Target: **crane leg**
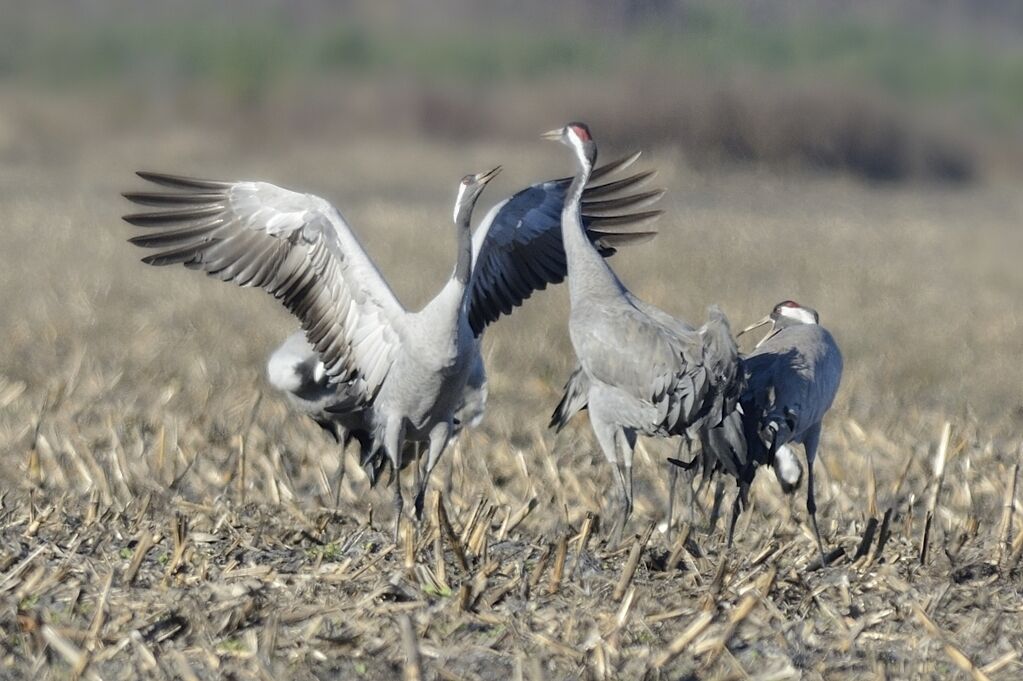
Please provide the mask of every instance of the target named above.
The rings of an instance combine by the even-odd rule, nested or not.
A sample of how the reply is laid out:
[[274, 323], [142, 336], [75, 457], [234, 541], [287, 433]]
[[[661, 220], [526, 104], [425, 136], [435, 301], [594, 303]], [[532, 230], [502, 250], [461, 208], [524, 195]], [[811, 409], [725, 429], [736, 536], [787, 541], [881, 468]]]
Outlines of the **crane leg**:
[[633, 509], [633, 459], [636, 436], [634, 432], [630, 430], [620, 429], [616, 438], [622, 453], [622, 459], [624, 466], [624, 473], [626, 484], [626, 520], [630, 517]]
[[613, 466], [613, 470], [615, 474], [616, 486], [618, 490], [619, 504], [619, 515], [610, 536], [611, 543], [616, 545], [620, 543], [624, 532], [624, 528], [627, 522], [629, 514], [629, 506], [627, 484], [624, 473], [620, 464], [616, 462]]
[[[419, 482], [415, 502], [415, 513], [417, 521], [422, 520], [425, 497], [431, 475], [450, 439], [451, 423], [444, 422], [436, 425], [431, 431], [429, 450], [425, 470]], [[419, 469], [419, 464], [417, 460], [417, 472]]]
[[[413, 455], [414, 481], [414, 488], [417, 492], [417, 498], [418, 496], [418, 490], [421, 488], [423, 475], [421, 466], [420, 453], [420, 448], [421, 444], [418, 441], [413, 443], [412, 450]], [[416, 518], [418, 521], [419, 517], [417, 514]]]
[[734, 532], [737, 522], [739, 516], [748, 504], [749, 483], [736, 480], [736, 495], [733, 501], [727, 539], [727, 545], [730, 549], [733, 543]]
[[394, 472], [394, 495], [393, 500], [395, 516], [394, 525], [394, 540], [396, 545], [400, 538], [400, 529], [403, 511], [404, 501], [402, 494], [400, 473], [401, 467], [402, 446], [404, 439], [404, 425], [400, 420], [387, 422], [384, 435], [384, 446]]
[[693, 488], [693, 482], [699, 461], [695, 456], [687, 463], [683, 458], [683, 450], [691, 454], [691, 443], [684, 435], [680, 440], [675, 459], [669, 459], [669, 484], [668, 515], [669, 521], [672, 520], [676, 486], [680, 467], [684, 472], [684, 484], [686, 493], [688, 510], [688, 522], [690, 526], [695, 525], [696, 517], [696, 494]]
[[617, 450], [621, 450], [622, 458], [621, 466], [615, 466], [618, 471], [619, 484], [622, 498], [622, 511], [620, 523], [616, 536], [615, 543], [620, 543], [621, 537], [633, 509], [633, 472], [632, 468], [634, 448], [636, 437], [634, 432], [619, 428], [615, 431], [613, 439]]
[[731, 548], [733, 544], [734, 532], [738, 518], [741, 512], [741, 493], [737, 490], [735, 498], [733, 501], [731, 511], [727, 536], [727, 548]]
[[400, 473], [396, 472], [395, 474], [393, 500], [393, 505], [395, 518], [394, 521], [393, 538], [396, 545], [400, 538], [400, 531], [403, 512], [404, 500], [402, 494], [400, 480]]
[[617, 441], [619, 431], [618, 427], [602, 420], [591, 410], [591, 424], [597, 440], [606, 459], [611, 465], [620, 502], [621, 513], [618, 520], [609, 537], [611, 543], [616, 544], [620, 541], [628, 515], [628, 508], [629, 496], [625, 476], [619, 464], [616, 439]]
[[342, 436], [338, 436], [339, 448], [339, 457], [338, 470], [335, 482], [335, 487], [334, 510], [336, 514], [340, 507], [341, 490], [345, 473], [345, 461], [346, 447]]
[[807, 500], [806, 507], [813, 529], [820, 554], [821, 566], [826, 568], [827, 562], [824, 547], [816, 516], [816, 505], [814, 491], [814, 463], [819, 442], [821, 426], [818, 424], [807, 432], [804, 438], [804, 446], [807, 459]]
[[675, 493], [678, 477], [678, 466], [668, 461], [668, 494], [666, 516], [666, 534], [667, 544], [671, 545], [672, 530], [673, 526], [674, 506]]
[[724, 478], [719, 476], [715, 483], [714, 497], [710, 514], [707, 531], [708, 535], [713, 533], [716, 527], [720, 512], [725, 490]]

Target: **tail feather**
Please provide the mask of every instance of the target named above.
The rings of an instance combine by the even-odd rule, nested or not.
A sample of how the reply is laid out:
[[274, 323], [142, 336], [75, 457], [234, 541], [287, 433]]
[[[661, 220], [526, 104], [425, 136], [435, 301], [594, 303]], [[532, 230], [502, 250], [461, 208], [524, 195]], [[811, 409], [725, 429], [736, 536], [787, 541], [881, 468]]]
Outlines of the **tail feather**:
[[550, 419], [549, 426], [559, 432], [563, 429], [576, 413], [586, 409], [588, 405], [589, 379], [581, 366], [577, 366], [570, 376], [564, 387], [564, 393]]

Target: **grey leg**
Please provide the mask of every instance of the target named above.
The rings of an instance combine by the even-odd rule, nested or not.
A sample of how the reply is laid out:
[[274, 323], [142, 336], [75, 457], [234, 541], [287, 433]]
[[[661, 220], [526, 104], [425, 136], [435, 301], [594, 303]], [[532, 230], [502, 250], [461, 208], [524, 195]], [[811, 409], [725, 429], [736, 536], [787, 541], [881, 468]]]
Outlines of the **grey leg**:
[[821, 425], [819, 423], [807, 432], [804, 438], [804, 447], [807, 459], [807, 499], [806, 508], [810, 518], [820, 554], [822, 568], [826, 567], [827, 563], [823, 543], [816, 516], [816, 507], [814, 491], [815, 484], [813, 474], [817, 448], [819, 444]]
[[396, 544], [400, 537], [400, 528], [404, 503], [402, 494], [400, 473], [402, 460], [402, 448], [404, 441], [404, 424], [400, 421], [390, 421], [386, 427], [384, 437], [384, 446], [394, 472], [394, 496], [393, 501], [395, 513], [394, 530], [394, 540]]
[[741, 509], [741, 493], [738, 489], [732, 505], [727, 536], [727, 547], [731, 548], [733, 544], [734, 532]]
[[336, 514], [339, 510], [340, 504], [341, 489], [345, 473], [345, 462], [346, 448], [343, 443], [343, 438], [339, 438], [340, 445], [339, 448], [339, 459], [338, 470], [335, 482], [335, 489], [334, 510]]
[[671, 544], [671, 540], [673, 524], [675, 491], [678, 478], [678, 466], [668, 462], [668, 493], [666, 519], [666, 538], [669, 545]]
[[[450, 423], [440, 423], [431, 430], [429, 450], [425, 471], [419, 484], [415, 501], [415, 512], [417, 520], [422, 520], [425, 497], [431, 475], [449, 441], [452, 428]], [[417, 461], [417, 471], [420, 465]]]
[[616, 439], [617, 443], [622, 452], [622, 459], [624, 466], [624, 473], [626, 484], [626, 508], [625, 521], [629, 518], [633, 509], [633, 459], [636, 436], [634, 432], [630, 430], [620, 429], [617, 434]]
[[713, 533], [716, 527], [717, 522], [720, 515], [720, 511], [724, 496], [725, 486], [724, 480], [722, 476], [718, 476], [716, 482], [712, 507], [708, 523], [708, 527], [707, 531], [708, 535]]
[[626, 525], [633, 509], [633, 478], [632, 473], [633, 449], [635, 442], [635, 434], [617, 427], [613, 432], [612, 443], [616, 453], [620, 448], [622, 456], [622, 462], [620, 466], [616, 461], [615, 469], [617, 477], [621, 500], [621, 512], [620, 519], [612, 538], [615, 544], [620, 543]]
[[414, 466], [414, 486], [418, 495], [418, 490], [421, 488], [423, 475], [422, 472], [420, 457], [420, 449], [421, 443], [417, 441], [413, 443], [413, 454], [414, 458], [413, 462]]
[[618, 426], [603, 421], [591, 410], [590, 417], [593, 430], [605, 458], [611, 465], [621, 505], [621, 511], [618, 520], [609, 537], [610, 541], [615, 544], [619, 543], [623, 532], [625, 521], [628, 516], [628, 504], [629, 500], [628, 483], [618, 460], [617, 441], [619, 434]]

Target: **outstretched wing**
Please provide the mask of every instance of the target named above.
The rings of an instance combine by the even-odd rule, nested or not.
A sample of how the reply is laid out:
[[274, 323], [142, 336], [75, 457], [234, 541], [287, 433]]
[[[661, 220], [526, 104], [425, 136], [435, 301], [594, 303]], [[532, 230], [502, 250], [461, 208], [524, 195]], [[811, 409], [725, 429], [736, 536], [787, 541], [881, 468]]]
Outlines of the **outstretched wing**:
[[337, 209], [320, 197], [293, 192], [265, 182], [226, 182], [203, 180], [139, 171], [139, 177], [174, 191], [125, 193], [126, 199], [156, 209], [123, 217], [129, 224], [153, 230], [130, 239], [131, 243], [157, 252], [142, 259], [148, 264], [161, 266], [179, 263], [241, 286], [260, 287], [273, 295], [300, 319], [304, 333], [322, 360], [332, 381], [348, 383], [353, 394], [369, 400], [376, 393], [395, 357], [403, 327], [404, 310]]
[[[469, 285], [468, 318], [475, 335], [479, 335], [486, 326], [519, 305], [535, 291], [562, 282], [568, 272], [560, 228], [562, 208], [571, 177], [531, 185], [491, 209], [473, 236], [473, 274]], [[621, 231], [621, 227], [634, 227], [657, 218], [662, 211], [620, 212], [654, 203], [663, 195], [664, 190], [634, 192], [636, 188], [655, 174], [653, 170], [638, 173], [619, 180], [597, 185], [592, 182], [630, 167], [639, 157], [639, 152], [598, 168], [591, 174], [591, 183], [583, 193], [582, 218], [590, 239], [602, 255], [607, 257], [615, 253], [618, 247], [647, 240], [657, 233], [652, 231]]]

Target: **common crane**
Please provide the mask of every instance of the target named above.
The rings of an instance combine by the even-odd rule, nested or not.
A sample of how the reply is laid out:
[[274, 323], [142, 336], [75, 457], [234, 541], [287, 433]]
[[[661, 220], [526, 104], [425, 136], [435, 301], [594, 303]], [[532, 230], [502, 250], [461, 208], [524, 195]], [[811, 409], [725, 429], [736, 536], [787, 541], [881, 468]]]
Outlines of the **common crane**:
[[571, 311], [568, 329], [578, 362], [551, 423], [560, 428], [575, 412], [587, 407], [595, 437], [613, 470], [621, 502], [621, 512], [612, 537], [620, 537], [633, 507], [632, 473], [633, 451], [637, 436], [698, 436], [704, 451], [718, 458], [730, 470], [747, 464], [736, 407], [744, 377], [726, 316], [715, 305], [708, 308], [708, 322], [697, 330], [633, 296], [589, 242], [581, 219], [580, 200], [596, 158], [596, 145], [586, 124], [570, 123], [564, 127], [545, 133], [544, 138], [560, 141], [575, 152], [578, 170], [566, 197], [562, 215], [563, 240], [567, 257]]
[[823, 419], [833, 402], [839, 387], [843, 370], [842, 355], [832, 335], [820, 324], [818, 312], [787, 299], [776, 305], [768, 316], [740, 332], [740, 336], [761, 326], [771, 324], [771, 330], [744, 359], [747, 386], [740, 400], [744, 415], [745, 432], [752, 460], [771, 462], [784, 492], [793, 493], [800, 483], [802, 471], [790, 448], [789, 443], [802, 443], [807, 461], [807, 495], [806, 504], [819, 550], [822, 566], [827, 563], [816, 515], [813, 468], [820, 439]]

